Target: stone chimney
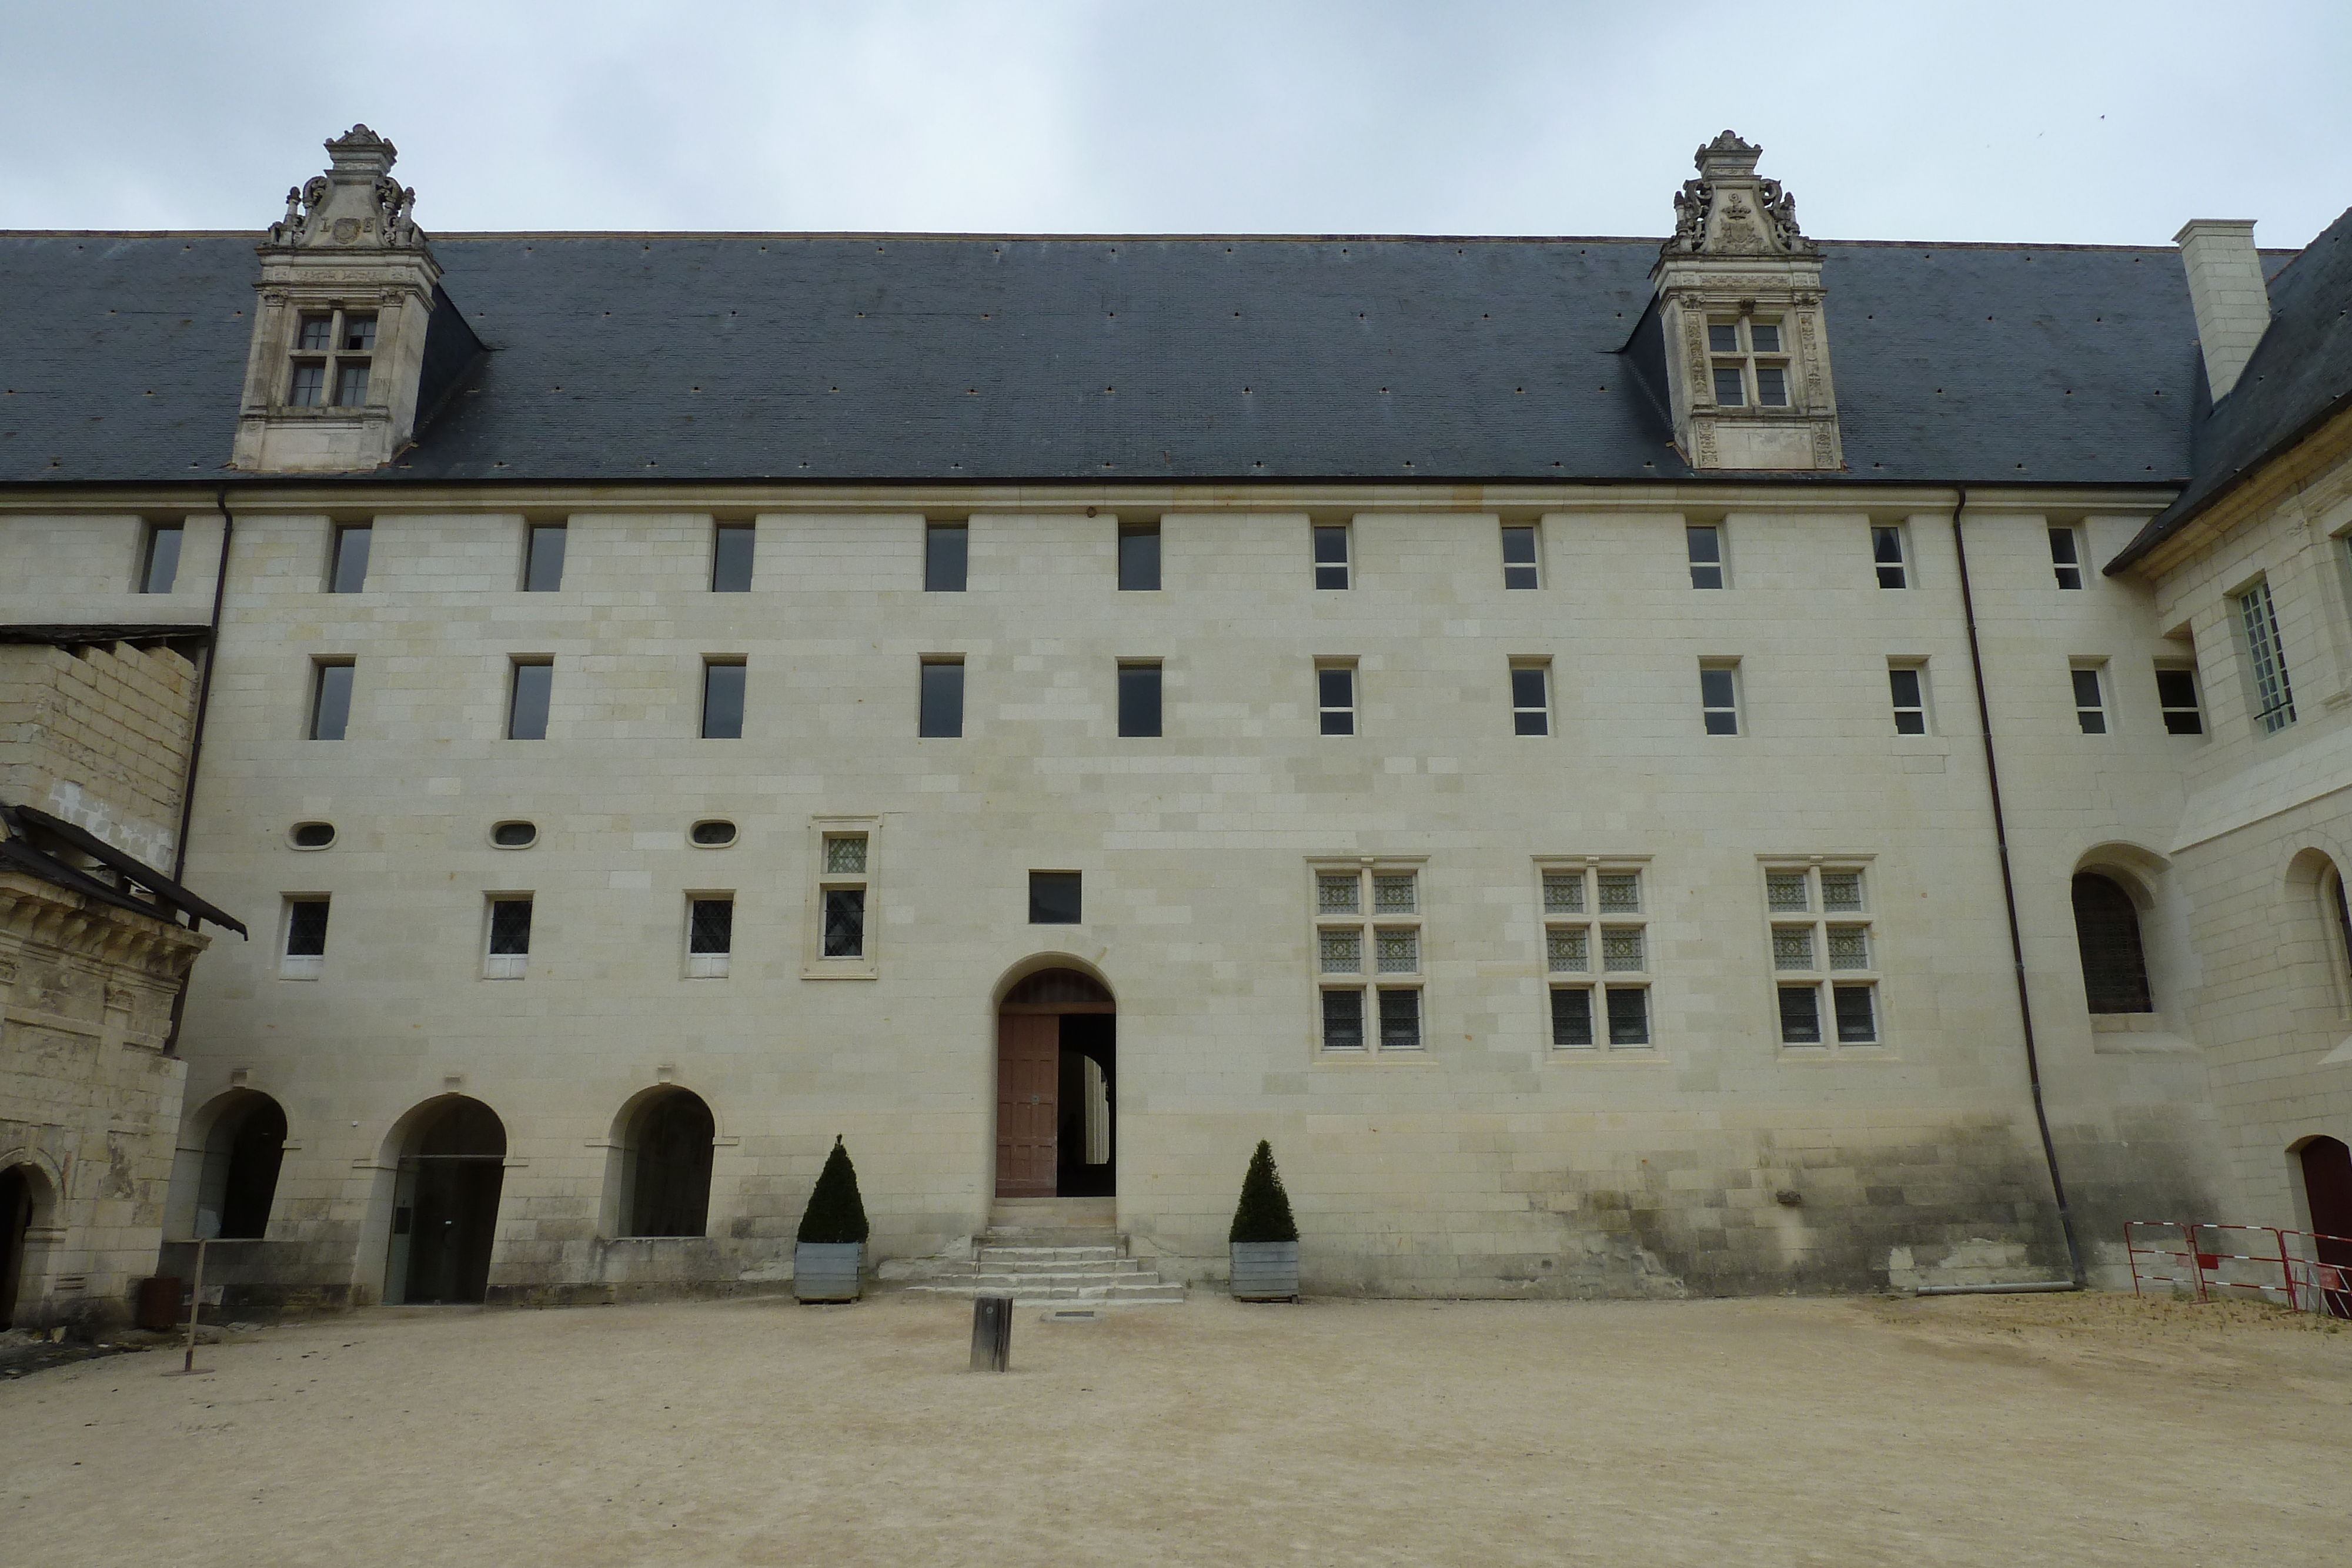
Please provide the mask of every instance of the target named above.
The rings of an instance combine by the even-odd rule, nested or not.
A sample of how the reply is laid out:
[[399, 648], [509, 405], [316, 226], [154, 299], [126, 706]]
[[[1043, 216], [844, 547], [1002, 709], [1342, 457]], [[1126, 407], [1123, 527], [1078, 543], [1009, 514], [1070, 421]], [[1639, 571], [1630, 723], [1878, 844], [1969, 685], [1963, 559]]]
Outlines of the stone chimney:
[[2174, 236], [2181, 252], [2211, 397], [2217, 403], [2233, 389], [2267, 328], [2271, 313], [2263, 271], [2252, 237], [2252, 220], [2191, 220]]

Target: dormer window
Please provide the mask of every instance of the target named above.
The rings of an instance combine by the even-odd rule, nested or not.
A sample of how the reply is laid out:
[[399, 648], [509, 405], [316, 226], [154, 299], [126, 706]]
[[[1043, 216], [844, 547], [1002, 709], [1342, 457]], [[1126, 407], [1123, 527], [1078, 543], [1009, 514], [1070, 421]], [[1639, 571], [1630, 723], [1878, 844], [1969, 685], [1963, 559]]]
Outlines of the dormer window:
[[1787, 362], [1779, 322], [1744, 319], [1708, 323], [1707, 332], [1716, 403], [1726, 408], [1753, 406], [1777, 408], [1789, 407]]
[[373, 311], [363, 313], [337, 310], [302, 315], [299, 320], [287, 402], [294, 407], [358, 407], [366, 402], [372, 355], [375, 342], [377, 318]]

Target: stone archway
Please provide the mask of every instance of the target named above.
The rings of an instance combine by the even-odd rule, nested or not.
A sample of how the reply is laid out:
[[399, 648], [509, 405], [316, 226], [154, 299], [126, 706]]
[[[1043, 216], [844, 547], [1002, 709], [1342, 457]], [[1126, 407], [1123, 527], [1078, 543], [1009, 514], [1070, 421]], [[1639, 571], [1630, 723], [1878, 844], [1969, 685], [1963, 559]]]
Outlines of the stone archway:
[[1000, 1198], [1116, 1196], [1116, 1000], [1101, 979], [1073, 967], [1035, 969], [1011, 985], [998, 1004], [996, 1098], [995, 1196]]
[[478, 1303], [485, 1299], [508, 1142], [502, 1122], [486, 1103], [452, 1093], [428, 1102], [410, 1113], [395, 1145], [399, 1150], [384, 1289], [387, 1302], [441, 1304]]

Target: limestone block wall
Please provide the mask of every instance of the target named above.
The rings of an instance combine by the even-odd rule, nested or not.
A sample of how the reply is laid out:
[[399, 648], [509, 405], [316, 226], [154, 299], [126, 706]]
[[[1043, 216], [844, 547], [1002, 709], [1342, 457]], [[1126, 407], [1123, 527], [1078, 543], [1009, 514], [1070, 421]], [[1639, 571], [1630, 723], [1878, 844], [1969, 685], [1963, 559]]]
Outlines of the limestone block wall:
[[84, 827], [147, 863], [169, 870], [177, 837], [177, 821], [194, 729], [196, 671], [189, 659], [167, 647], [139, 648], [126, 643], [65, 648], [37, 644], [0, 643], [0, 799], [33, 805]]

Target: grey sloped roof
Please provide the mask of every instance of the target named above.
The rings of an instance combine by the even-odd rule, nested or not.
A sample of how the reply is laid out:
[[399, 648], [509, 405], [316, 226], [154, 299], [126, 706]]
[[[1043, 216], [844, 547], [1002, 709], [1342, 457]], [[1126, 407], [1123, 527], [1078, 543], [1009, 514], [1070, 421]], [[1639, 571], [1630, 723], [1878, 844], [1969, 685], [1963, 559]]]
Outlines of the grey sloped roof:
[[[443, 480], [1639, 479], [1687, 476], [1657, 400], [1622, 352], [1647, 307], [1655, 239], [1292, 238], [524, 235], [437, 238], [447, 297], [488, 349], [407, 454], [362, 483]], [[2170, 249], [1825, 244], [1827, 317], [1850, 478], [1897, 482], [2161, 483], [2186, 479], [2197, 352], [2181, 268]], [[0, 482], [223, 478], [251, 324], [254, 235], [0, 235]]]
[[2330, 416], [2352, 404], [2352, 210], [2348, 210], [2270, 279], [2272, 320], [2236, 384], [2193, 428], [2193, 476], [2189, 487], [2109, 565], [2110, 572], [2129, 566], [2223, 496], [2270, 457], [2298, 442]]

